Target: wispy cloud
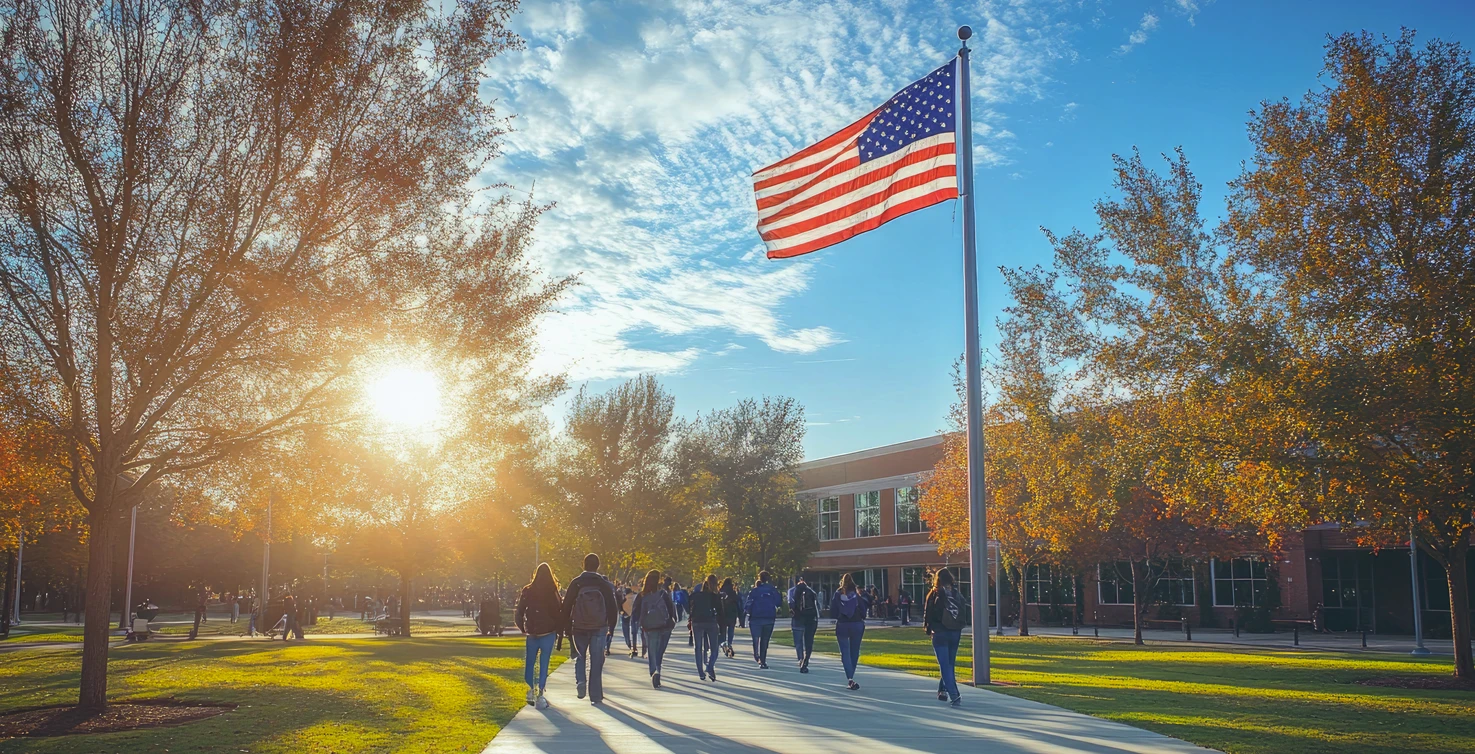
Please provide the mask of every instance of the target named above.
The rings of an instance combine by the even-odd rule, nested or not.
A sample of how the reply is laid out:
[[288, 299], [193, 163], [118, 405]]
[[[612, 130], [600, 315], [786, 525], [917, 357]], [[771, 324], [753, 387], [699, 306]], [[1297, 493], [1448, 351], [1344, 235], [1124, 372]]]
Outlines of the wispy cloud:
[[1151, 34], [1159, 26], [1159, 17], [1148, 11], [1142, 17], [1136, 30], [1129, 35], [1127, 43], [1121, 45], [1118, 49], [1121, 54], [1129, 53], [1133, 48], [1146, 42]]
[[[525, 50], [495, 62], [484, 92], [517, 117], [503, 157], [484, 178], [536, 189], [536, 197], [557, 202], [540, 224], [535, 256], [550, 275], [578, 274], [582, 284], [543, 326], [536, 370], [568, 373], [577, 380], [677, 371], [716, 351], [690, 345], [693, 336], [751, 339], [778, 353], [813, 354], [845, 339], [820, 321], [799, 321], [792, 302], [807, 289], [813, 263], [804, 260], [775, 263], [764, 259], [756, 234], [748, 174], [755, 168], [776, 160], [849, 122], [955, 52], [951, 30], [964, 20], [974, 24], [975, 155], [981, 166], [1007, 165], [1018, 140], [1005, 126], [1004, 103], [1043, 96], [1055, 61], [1074, 56], [1066, 37], [1074, 27], [1051, 0], [981, 1], [972, 5], [884, 0], [656, 0], [614, 3], [553, 0], [527, 5], [514, 24], [528, 42]], [[635, 333], [680, 336], [670, 348]]]

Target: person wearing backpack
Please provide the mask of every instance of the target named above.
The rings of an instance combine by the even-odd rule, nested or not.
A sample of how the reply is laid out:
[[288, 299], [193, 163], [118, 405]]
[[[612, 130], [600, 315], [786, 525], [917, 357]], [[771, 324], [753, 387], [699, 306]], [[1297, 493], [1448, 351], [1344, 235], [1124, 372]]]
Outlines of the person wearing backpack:
[[934, 575], [934, 585], [927, 595], [924, 605], [924, 629], [930, 637], [941, 674], [938, 692], [939, 701], [950, 701], [953, 706], [961, 706], [961, 697], [956, 680], [956, 659], [968, 608], [954, 582], [954, 576], [946, 569], [941, 569]]
[[772, 574], [764, 569], [759, 574], [758, 580], [748, 594], [745, 607], [752, 637], [754, 659], [760, 669], [767, 669], [766, 656], [782, 596], [771, 583]]
[[676, 611], [670, 592], [661, 585], [659, 571], [651, 570], [647, 574], [633, 607], [633, 614], [636, 618], [643, 636], [653, 688], [661, 688], [661, 666], [671, 633], [677, 622]]
[[910, 625], [910, 612], [912, 603], [910, 594], [903, 588], [899, 593], [897, 602], [900, 615], [901, 625], [905, 626]]
[[732, 578], [725, 578], [717, 592], [722, 606], [722, 617], [719, 623], [719, 634], [722, 649], [726, 657], [730, 659], [734, 657], [735, 651], [732, 645], [734, 638], [736, 625], [742, 612], [742, 603], [734, 584]]
[[722, 602], [717, 590], [719, 585], [715, 576], [709, 574], [699, 588], [691, 594], [688, 627], [694, 638], [695, 658], [700, 680], [716, 681], [715, 669], [720, 635], [720, 625], [724, 617]]
[[805, 578], [801, 573], [796, 583], [788, 592], [788, 603], [790, 611], [791, 627], [800, 673], [807, 673], [819, 620], [818, 595], [807, 584]]
[[525, 636], [525, 680], [528, 686], [526, 702], [541, 710], [547, 709], [549, 705], [544, 694], [548, 673], [550, 658], [555, 646], [555, 640], [561, 637], [563, 629], [558, 583], [547, 563], [542, 563], [538, 567], [532, 580], [523, 589], [515, 610], [514, 623]]
[[687, 607], [689, 598], [689, 592], [677, 581], [674, 586], [674, 590], [672, 594], [674, 603], [677, 609], [677, 616], [678, 622], [685, 617]]
[[638, 656], [640, 629], [634, 611], [634, 605], [638, 595], [638, 589], [633, 586], [626, 586], [621, 588], [619, 595], [621, 614], [620, 618], [623, 636], [631, 657]]
[[575, 658], [575, 672], [578, 698], [583, 699], [587, 693], [591, 703], [598, 705], [603, 702], [602, 676], [606, 645], [618, 620], [618, 605], [613, 594], [613, 585], [597, 571], [600, 563], [599, 556], [591, 553], [584, 558], [584, 571], [570, 582], [563, 601], [562, 614], [571, 636]]
[[871, 607], [866, 593], [858, 589], [850, 573], [842, 575], [840, 586], [832, 598], [830, 612], [836, 621], [835, 629], [848, 689], [855, 690], [861, 688], [854, 678], [865, 628], [865, 618]]

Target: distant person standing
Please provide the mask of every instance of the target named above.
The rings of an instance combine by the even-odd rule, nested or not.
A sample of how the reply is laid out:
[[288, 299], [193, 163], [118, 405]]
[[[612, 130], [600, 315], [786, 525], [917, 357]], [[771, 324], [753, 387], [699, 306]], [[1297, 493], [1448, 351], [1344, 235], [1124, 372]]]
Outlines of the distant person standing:
[[525, 661], [524, 676], [527, 686], [526, 703], [542, 710], [549, 708], [545, 693], [550, 659], [555, 647], [555, 642], [566, 628], [561, 621], [562, 610], [557, 581], [547, 562], [538, 566], [532, 580], [523, 588], [515, 610], [514, 622], [525, 635]]
[[840, 585], [831, 601], [830, 611], [836, 622], [835, 629], [848, 689], [857, 691], [860, 687], [854, 678], [865, 628], [865, 618], [870, 609], [869, 600], [865, 592], [858, 589], [851, 575], [847, 573], [842, 576]]
[[954, 578], [948, 570], [941, 569], [934, 578], [934, 585], [927, 595], [924, 605], [924, 629], [931, 639], [941, 676], [938, 691], [938, 700], [950, 701], [953, 706], [961, 706], [961, 697], [956, 680], [956, 659], [968, 608], [954, 583]]
[[792, 634], [800, 672], [808, 673], [814, 638], [817, 632], [819, 616], [818, 595], [807, 583], [802, 573], [787, 594]]
[[673, 597], [673, 601], [677, 609], [677, 618], [679, 623], [684, 617], [688, 606], [689, 592], [677, 581], [674, 586]]
[[606, 655], [605, 647], [618, 621], [618, 606], [613, 593], [613, 585], [598, 572], [600, 561], [598, 555], [591, 553], [584, 558], [584, 571], [570, 582], [562, 606], [564, 622], [569, 628], [576, 657], [575, 670], [578, 698], [583, 699], [587, 695], [593, 705], [601, 704], [603, 700], [602, 671]]
[[715, 668], [721, 632], [720, 626], [724, 618], [723, 605], [718, 590], [718, 583], [715, 575], [709, 574], [699, 589], [691, 597], [691, 615], [688, 627], [694, 638], [695, 658], [700, 680], [716, 681]]
[[633, 607], [633, 612], [639, 623], [648, 660], [648, 665], [653, 687], [657, 689], [661, 688], [661, 672], [663, 659], [671, 633], [677, 623], [676, 610], [670, 592], [660, 584], [660, 573], [651, 569], [647, 574]]
[[900, 615], [901, 625], [910, 625], [910, 613], [912, 601], [909, 593], [903, 588], [898, 596], [897, 604]]
[[758, 580], [748, 595], [744, 611], [748, 614], [753, 647], [754, 658], [761, 669], [767, 669], [766, 656], [782, 597], [776, 588], [770, 583], [772, 577], [770, 571], [764, 570], [759, 573]]
[[238, 622], [240, 613], [240, 595], [232, 595], [231, 600], [231, 623], [234, 624]]

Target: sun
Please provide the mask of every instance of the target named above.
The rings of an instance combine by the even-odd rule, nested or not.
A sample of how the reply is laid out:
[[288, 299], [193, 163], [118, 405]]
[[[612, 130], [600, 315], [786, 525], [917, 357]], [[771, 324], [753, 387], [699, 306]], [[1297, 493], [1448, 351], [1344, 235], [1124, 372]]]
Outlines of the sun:
[[440, 387], [438, 378], [434, 373], [423, 369], [402, 366], [387, 369], [368, 385], [367, 396], [369, 406], [377, 417], [385, 423], [404, 430], [425, 430], [431, 428], [440, 417]]

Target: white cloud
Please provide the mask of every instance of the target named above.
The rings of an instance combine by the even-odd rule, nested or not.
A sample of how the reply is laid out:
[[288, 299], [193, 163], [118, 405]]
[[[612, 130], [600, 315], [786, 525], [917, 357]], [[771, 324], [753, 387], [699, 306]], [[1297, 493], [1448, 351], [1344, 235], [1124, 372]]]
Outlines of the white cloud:
[[807, 355], [844, 340], [822, 321], [794, 322], [793, 301], [806, 290], [813, 265], [806, 261], [769, 262], [756, 236], [749, 173], [845, 125], [953, 55], [957, 43], [950, 31], [965, 19], [974, 26], [975, 157], [983, 167], [1006, 165], [1017, 140], [1004, 125], [1003, 104], [1043, 96], [1055, 61], [1073, 56], [1066, 37], [1073, 25], [1053, 15], [1062, 7], [1048, 0], [981, 0], [969, 6], [922, 2], [906, 7], [896, 0], [728, 0], [655, 0], [620, 2], [556, 0], [527, 5], [513, 25], [527, 40], [527, 49], [494, 62], [484, 90], [516, 117], [503, 159], [496, 161], [484, 179], [534, 189], [536, 198], [557, 203], [539, 224], [535, 256], [551, 275], [578, 274], [581, 284], [543, 326], [537, 370], [568, 373], [576, 380], [682, 370], [735, 337], [752, 338], [775, 351]]
[[1130, 52], [1133, 48], [1146, 42], [1151, 34], [1159, 25], [1159, 17], [1148, 11], [1143, 16], [1137, 29], [1130, 34], [1127, 43], [1122, 45], [1117, 49], [1123, 54]]

